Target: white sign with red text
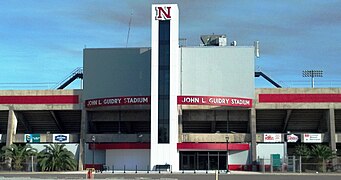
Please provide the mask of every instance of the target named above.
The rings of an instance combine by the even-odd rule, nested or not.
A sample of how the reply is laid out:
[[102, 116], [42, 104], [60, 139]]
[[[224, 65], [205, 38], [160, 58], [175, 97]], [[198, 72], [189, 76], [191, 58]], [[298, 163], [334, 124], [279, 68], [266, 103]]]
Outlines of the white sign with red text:
[[281, 142], [282, 140], [282, 134], [277, 134], [271, 133], [273, 134], [264, 134], [264, 142], [273, 142], [271, 143], [277, 142]]
[[289, 134], [291, 135], [287, 135], [287, 142], [290, 143], [295, 143], [299, 141], [299, 137], [298, 136], [294, 134]]
[[320, 134], [314, 133], [316, 134], [303, 134], [303, 142], [306, 143], [322, 143], [322, 135]]

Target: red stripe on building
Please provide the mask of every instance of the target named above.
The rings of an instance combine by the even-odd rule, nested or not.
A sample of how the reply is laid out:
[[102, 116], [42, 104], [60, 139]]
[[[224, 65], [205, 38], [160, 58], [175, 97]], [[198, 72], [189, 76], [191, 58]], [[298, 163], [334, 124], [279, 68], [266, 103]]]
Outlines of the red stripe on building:
[[150, 149], [150, 143], [103, 143], [99, 144], [95, 143], [95, 144], [90, 143], [89, 145], [89, 149], [105, 150], [108, 149]]
[[177, 149], [180, 150], [215, 150], [226, 151], [228, 147], [228, 150], [233, 150], [238, 151], [249, 150], [249, 144], [241, 143], [229, 143], [227, 146], [227, 143], [178, 143], [177, 145]]
[[78, 95], [49, 95], [43, 96], [39, 95], [41, 96], [0, 96], [0, 104], [77, 104], [79, 103], [79, 99]]
[[259, 94], [259, 103], [326, 103], [341, 102], [341, 94]]

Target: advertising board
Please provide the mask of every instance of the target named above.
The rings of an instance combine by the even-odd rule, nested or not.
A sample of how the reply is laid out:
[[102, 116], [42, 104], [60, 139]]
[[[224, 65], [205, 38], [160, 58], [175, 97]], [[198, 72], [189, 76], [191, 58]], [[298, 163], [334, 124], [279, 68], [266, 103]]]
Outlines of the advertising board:
[[24, 134], [24, 142], [29, 143], [40, 143], [40, 138], [41, 140], [40, 135], [41, 134]]
[[320, 134], [314, 133], [316, 134], [303, 134], [303, 142], [306, 143], [322, 143], [322, 135]]
[[273, 133], [269, 134], [264, 134], [264, 142], [273, 142], [271, 143], [277, 142], [281, 142], [282, 140], [282, 134], [278, 134]]
[[56, 143], [68, 143], [69, 141], [69, 134], [53, 134], [53, 142]]

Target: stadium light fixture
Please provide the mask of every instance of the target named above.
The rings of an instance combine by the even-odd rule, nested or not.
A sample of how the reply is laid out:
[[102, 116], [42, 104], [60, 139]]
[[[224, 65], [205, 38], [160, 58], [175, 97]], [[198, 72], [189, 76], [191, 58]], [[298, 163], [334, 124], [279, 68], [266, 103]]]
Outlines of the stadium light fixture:
[[311, 85], [313, 89], [314, 87], [314, 78], [317, 77], [323, 77], [323, 71], [321, 70], [304, 70], [302, 76], [305, 77], [310, 77], [311, 79]]

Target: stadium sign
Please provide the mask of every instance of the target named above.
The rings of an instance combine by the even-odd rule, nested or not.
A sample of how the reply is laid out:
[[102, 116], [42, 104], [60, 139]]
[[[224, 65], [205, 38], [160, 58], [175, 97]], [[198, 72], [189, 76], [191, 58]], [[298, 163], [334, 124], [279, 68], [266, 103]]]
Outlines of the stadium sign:
[[113, 97], [94, 99], [86, 100], [85, 103], [86, 107], [88, 108], [104, 106], [110, 106], [129, 105], [137, 105], [146, 104], [150, 104], [150, 96], [132, 96], [128, 97]]
[[245, 98], [227, 97], [207, 96], [178, 96], [177, 100], [178, 104], [185, 105], [202, 105], [221, 106], [241, 107], [251, 108], [252, 106], [252, 99]]

